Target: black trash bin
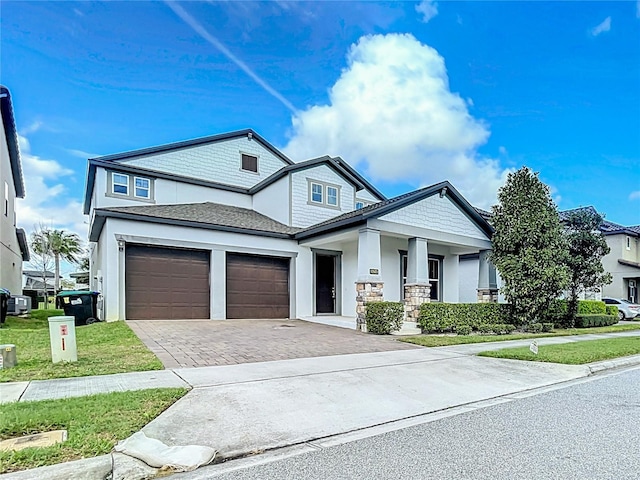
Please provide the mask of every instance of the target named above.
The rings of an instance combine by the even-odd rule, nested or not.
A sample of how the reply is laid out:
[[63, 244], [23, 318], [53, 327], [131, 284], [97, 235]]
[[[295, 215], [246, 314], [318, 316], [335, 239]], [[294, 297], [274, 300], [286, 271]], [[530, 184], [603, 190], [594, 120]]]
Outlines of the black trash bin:
[[100, 321], [97, 314], [97, 303], [99, 292], [89, 291], [62, 291], [56, 295], [56, 302], [64, 311], [65, 316], [74, 316], [76, 326], [87, 325]]
[[11, 296], [9, 290], [0, 287], [0, 325], [4, 325], [6, 319], [8, 308], [8, 301]]

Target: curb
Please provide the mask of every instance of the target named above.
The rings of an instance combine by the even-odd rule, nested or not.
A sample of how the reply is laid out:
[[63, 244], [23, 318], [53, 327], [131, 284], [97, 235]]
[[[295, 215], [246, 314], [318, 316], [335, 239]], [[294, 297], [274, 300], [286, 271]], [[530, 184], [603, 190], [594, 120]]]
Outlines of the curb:
[[587, 365], [589, 369], [591, 375], [607, 370], [625, 367], [635, 366], [640, 365], [640, 355], [635, 355], [631, 356], [623, 357], [616, 359], [608, 360], [597, 362], [592, 363]]

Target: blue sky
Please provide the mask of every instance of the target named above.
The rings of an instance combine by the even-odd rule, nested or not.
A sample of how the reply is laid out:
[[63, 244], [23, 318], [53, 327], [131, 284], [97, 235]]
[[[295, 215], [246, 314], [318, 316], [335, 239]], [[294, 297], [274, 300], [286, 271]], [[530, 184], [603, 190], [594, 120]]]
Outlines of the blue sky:
[[251, 127], [297, 161], [326, 154], [339, 155], [362, 171], [390, 197], [447, 178], [474, 204], [488, 209], [508, 171], [526, 165], [539, 172], [561, 210], [591, 204], [612, 221], [628, 225], [640, 225], [640, 3], [636, 2], [262, 2], [230, 2], [154, 2], [2, 2], [1, 81], [11, 90], [21, 143], [28, 197], [18, 205], [19, 224], [30, 230], [39, 221], [86, 234], [86, 220], [81, 211], [87, 157], [101, 155]]

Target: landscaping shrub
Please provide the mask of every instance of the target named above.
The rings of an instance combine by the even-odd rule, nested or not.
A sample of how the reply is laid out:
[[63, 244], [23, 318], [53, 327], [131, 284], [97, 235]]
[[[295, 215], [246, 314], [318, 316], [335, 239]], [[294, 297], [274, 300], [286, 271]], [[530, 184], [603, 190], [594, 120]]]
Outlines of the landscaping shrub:
[[542, 332], [543, 328], [543, 324], [541, 323], [532, 323], [534, 324], [530, 324], [527, 328], [527, 331], [531, 333], [538, 333]]
[[580, 300], [578, 303], [578, 315], [589, 314], [597, 314], [606, 315], [606, 305], [603, 301], [587, 300]]
[[402, 327], [404, 312], [404, 305], [400, 302], [372, 302], [366, 304], [366, 319], [367, 331], [374, 334], [381, 335], [388, 334], [392, 331], [398, 330]]
[[510, 334], [515, 330], [515, 326], [510, 324], [494, 324], [489, 326], [491, 327], [493, 332], [497, 335], [506, 335]]
[[576, 316], [575, 327], [580, 328], [599, 327], [612, 325], [617, 323], [618, 321], [617, 315], [588, 314], [580, 314]]
[[483, 334], [489, 334], [493, 333], [493, 324], [483, 324], [485, 325], [481, 325], [478, 327], [478, 331]]
[[472, 330], [471, 326], [467, 325], [460, 325], [456, 327], [456, 333], [459, 335], [470, 335], [472, 331]]
[[546, 332], [552, 332], [554, 327], [554, 323], [542, 323], [542, 332], [548, 333]]
[[442, 303], [426, 303], [421, 306], [418, 322], [424, 332], [442, 332], [453, 331], [463, 325], [468, 325], [474, 330], [479, 330], [482, 325], [501, 323], [510, 323], [510, 313], [509, 306], [505, 304], [491, 303], [456, 304]]
[[618, 314], [618, 308], [614, 305], [606, 305], [606, 315], [613, 315], [617, 316]]

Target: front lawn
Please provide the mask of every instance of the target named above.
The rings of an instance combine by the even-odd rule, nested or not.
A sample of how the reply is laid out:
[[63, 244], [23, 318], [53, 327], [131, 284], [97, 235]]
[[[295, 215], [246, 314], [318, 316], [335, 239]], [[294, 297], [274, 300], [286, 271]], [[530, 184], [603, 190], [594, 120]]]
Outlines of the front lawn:
[[36, 433], [66, 429], [68, 434], [67, 441], [49, 447], [29, 448], [19, 451], [0, 451], [0, 473], [5, 473], [107, 454], [118, 441], [126, 438], [139, 430], [185, 394], [187, 389], [155, 389], [126, 392], [119, 392], [67, 399], [30, 402], [16, 402], [2, 405], [2, 415], [0, 415], [0, 439], [13, 438]]
[[517, 333], [506, 335], [448, 335], [434, 334], [409, 337], [400, 337], [398, 340], [427, 347], [434, 347], [476, 343], [492, 342], [562, 336], [620, 332], [634, 330], [640, 330], [640, 325], [632, 324], [623, 324], [603, 327], [562, 329], [557, 329], [550, 333], [540, 333], [536, 334], [528, 333]]
[[16, 344], [18, 363], [16, 367], [0, 370], [0, 382], [37, 380], [142, 371], [163, 369], [163, 365], [142, 343], [125, 322], [98, 323], [76, 328], [78, 362], [52, 364], [47, 317], [62, 314], [61, 310], [34, 310], [31, 314], [31, 318], [7, 317], [6, 324], [0, 331], [0, 344]]
[[494, 351], [479, 352], [480, 356], [499, 358], [546, 362], [568, 364], [584, 364], [604, 360], [632, 355], [640, 353], [640, 338], [635, 336], [630, 338], [617, 338], [589, 341], [584, 341], [553, 345], [539, 345], [537, 355], [531, 352], [528, 347], [511, 348]]

